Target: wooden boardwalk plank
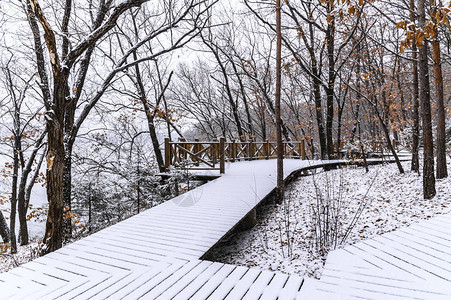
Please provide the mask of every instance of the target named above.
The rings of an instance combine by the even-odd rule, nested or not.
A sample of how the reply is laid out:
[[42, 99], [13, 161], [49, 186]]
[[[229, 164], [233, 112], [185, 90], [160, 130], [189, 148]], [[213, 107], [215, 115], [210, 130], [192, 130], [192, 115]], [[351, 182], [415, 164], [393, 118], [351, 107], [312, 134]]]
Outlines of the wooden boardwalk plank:
[[219, 271], [213, 275], [211, 276], [210, 280], [203, 285], [191, 298], [193, 300], [200, 300], [207, 299], [218, 287], [223, 281], [226, 278], [235, 270], [236, 266], [228, 265], [223, 265]]
[[212, 277], [222, 269], [224, 265], [220, 263], [214, 263], [209, 265], [207, 269], [198, 276], [187, 286], [175, 296], [172, 298], [175, 300], [181, 300], [190, 299], [206, 284], [210, 281]]
[[[186, 265], [186, 263], [177, 262], [165, 268], [157, 267], [153, 268], [151, 272], [146, 272], [140, 276], [135, 277], [129, 282], [123, 282], [126, 284], [115, 285], [114, 294], [110, 294], [110, 296], [116, 299], [136, 299], [144, 295], [148, 291], [150, 290], [172, 274], [176, 272]], [[105, 294], [112, 291], [105, 291], [101, 294]], [[119, 289], [115, 288], [119, 287]]]
[[241, 266], [237, 266], [233, 271], [233, 272], [228, 275], [226, 279], [224, 279], [221, 283], [216, 289], [207, 299], [215, 300], [216, 299], [225, 299], [230, 292], [246, 273], [249, 270], [246, 268]]
[[412, 230], [401, 232], [392, 232], [392, 236], [400, 242], [398, 243], [402, 243], [409, 247], [416, 248], [420, 251], [434, 255], [442, 259], [446, 259], [449, 263], [451, 260], [451, 254], [449, 250], [451, 247], [451, 243], [448, 245], [442, 241], [444, 240], [437, 238], [434, 239], [431, 235], [424, 234], [420, 232], [415, 232]]
[[[430, 256], [421, 252], [413, 251], [408, 247], [399, 247], [397, 244], [385, 242], [389, 239], [376, 238], [365, 241], [364, 244], [374, 247], [369, 251], [375, 251], [372, 249], [377, 249], [375, 252], [389, 259], [394, 258], [392, 261], [396, 266], [401, 265], [406, 267], [409, 266], [409, 269], [421, 276], [426, 273], [446, 280], [449, 276], [451, 279], [451, 270], [441, 267], [437, 260]], [[403, 249], [399, 250], [399, 248]]]
[[261, 270], [254, 269], [250, 269], [240, 280], [234, 287], [233, 289], [228, 295], [225, 299], [229, 300], [238, 299], [242, 299], [247, 292], [258, 277], [262, 272]]
[[303, 283], [303, 278], [296, 276], [290, 276], [287, 281], [284, 288], [280, 291], [279, 295], [279, 299], [295, 299], [301, 288]]
[[123, 298], [126, 299], [137, 299], [142, 298], [151, 299], [155, 299], [163, 293], [184, 276], [199, 265], [202, 261], [192, 261], [185, 264], [180, 268], [172, 272], [165, 272], [157, 275], [146, 282]]
[[206, 261], [201, 261], [196, 267], [190, 270], [187, 274], [180, 278], [174, 283], [172, 277], [169, 281], [169, 283], [165, 281], [153, 290], [150, 294], [146, 294], [146, 298], [151, 299], [175, 299], [182, 291], [186, 289], [192, 284], [194, 289], [196, 286], [195, 280], [200, 277], [205, 273], [210, 273], [211, 269], [215, 270], [214, 263]]
[[255, 300], [259, 299], [265, 289], [271, 281], [275, 275], [275, 273], [274, 272], [266, 271], [262, 271], [259, 275], [258, 277], [249, 289], [243, 299], [250, 300]]
[[[308, 280], [279, 273], [198, 260], [221, 239], [252, 209], [276, 187], [276, 161], [246, 161], [233, 164], [225, 175], [198, 188], [65, 247], [44, 257], [0, 275], [0, 299], [179, 299], [214, 299], [334, 299], [334, 297], [376, 299], [451, 299], [451, 214], [443, 215], [419, 222], [409, 227], [329, 253], [321, 281]], [[286, 176], [303, 166], [320, 165], [321, 161], [284, 160]]]
[[[361, 298], [370, 299], [451, 299], [451, 242], [447, 233], [451, 232], [450, 214], [421, 221], [408, 227], [348, 246], [336, 253], [332, 252], [329, 256], [320, 281], [316, 281], [312, 286], [311, 292], [318, 292], [319, 299], [328, 299], [333, 295], [347, 299]], [[343, 251], [348, 254], [343, 255]]]

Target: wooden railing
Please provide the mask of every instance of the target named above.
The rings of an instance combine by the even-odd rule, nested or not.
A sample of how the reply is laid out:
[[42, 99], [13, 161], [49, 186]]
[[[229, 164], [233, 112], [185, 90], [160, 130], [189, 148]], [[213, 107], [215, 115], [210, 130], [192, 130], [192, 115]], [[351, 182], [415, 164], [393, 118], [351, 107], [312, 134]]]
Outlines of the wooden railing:
[[[189, 141], [182, 140], [175, 142], [165, 138], [165, 167], [167, 172], [170, 166], [179, 167], [183, 167], [196, 170], [219, 170], [221, 174], [225, 172], [225, 163], [243, 160], [252, 160], [276, 158], [276, 143], [272, 141], [257, 142], [251, 141], [241, 142], [243, 141], [226, 141], [224, 137], [217, 140], [202, 142], [198, 140], [193, 141]], [[284, 158], [289, 158], [306, 159], [305, 142], [301, 141], [283, 142]]]

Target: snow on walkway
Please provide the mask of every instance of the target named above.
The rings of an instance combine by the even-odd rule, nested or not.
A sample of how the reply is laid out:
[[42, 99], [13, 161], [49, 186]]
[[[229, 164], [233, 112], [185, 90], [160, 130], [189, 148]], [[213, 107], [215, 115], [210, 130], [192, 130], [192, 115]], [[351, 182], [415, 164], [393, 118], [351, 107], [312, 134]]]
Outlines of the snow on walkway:
[[[59, 250], [0, 275], [0, 299], [51, 299], [60, 298], [67, 299], [122, 298], [126, 296], [131, 299], [142, 297], [149, 299], [171, 299], [177, 295], [182, 299], [187, 299], [195, 294], [194, 298], [203, 299], [209, 296], [213, 299], [221, 299], [229, 295], [233, 299], [238, 299], [252, 288], [252, 296], [267, 295], [276, 297], [281, 294], [293, 299], [302, 284], [302, 278], [270, 272], [203, 261], [199, 259], [222, 238], [276, 186], [276, 160], [229, 163], [225, 175], [198, 188], [74, 243], [68, 245]], [[285, 160], [284, 164], [286, 176], [303, 167], [322, 163], [318, 161]]]
[[[420, 298], [426, 295], [441, 296], [449, 290], [450, 270], [451, 217], [437, 218], [390, 234], [333, 252], [327, 262], [325, 274], [321, 281], [304, 281], [301, 277], [199, 260], [202, 256], [222, 238], [276, 186], [276, 164], [274, 160], [230, 163], [225, 175], [198, 188], [47, 255], [0, 275], [0, 299], [169, 299], [318, 299], [321, 294], [333, 299], [339, 294], [346, 298], [350, 295], [386, 299], [396, 295]], [[319, 161], [284, 160], [286, 177], [295, 171], [314, 165], [322, 165]]]
[[451, 214], [437, 216], [428, 220], [424, 220], [405, 228], [381, 235], [375, 238], [363, 241], [329, 253], [322, 275], [320, 280], [306, 280], [300, 294], [300, 298], [307, 299], [451, 299]]

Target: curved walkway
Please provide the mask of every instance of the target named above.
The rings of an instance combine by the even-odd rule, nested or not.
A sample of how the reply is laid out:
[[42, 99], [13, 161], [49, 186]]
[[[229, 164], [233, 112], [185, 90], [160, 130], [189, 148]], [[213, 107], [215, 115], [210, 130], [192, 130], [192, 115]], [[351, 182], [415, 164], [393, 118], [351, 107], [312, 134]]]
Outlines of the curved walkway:
[[[416, 229], [417, 235], [406, 236], [402, 230], [381, 237], [382, 241], [377, 239], [363, 242], [331, 253], [326, 265], [325, 273], [321, 281], [304, 280], [300, 277], [200, 260], [202, 256], [229, 232], [276, 187], [276, 165], [274, 160], [241, 162], [229, 164], [225, 175], [198, 188], [47, 255], [0, 275], [0, 299], [179, 299], [317, 299], [321, 296], [330, 298], [371, 297], [378, 299], [409, 295], [419, 298], [424, 296], [439, 297], [446, 295], [449, 281], [450, 247], [451, 222], [449, 217], [430, 220], [428, 224]], [[327, 164], [342, 164], [346, 161], [318, 161], [284, 160], [285, 178], [289, 178], [304, 170], [323, 166]], [[412, 291], [411, 295], [395, 293], [391, 291], [403, 290]], [[439, 288], [432, 290], [430, 282], [440, 283]], [[404, 274], [401, 279], [392, 274]], [[417, 274], [416, 269], [424, 270]]]
[[[86, 299], [123, 298], [170, 299], [174, 298], [187, 299], [193, 296], [198, 299], [224, 299], [227, 295], [231, 299], [238, 299], [252, 288], [252, 295], [267, 295], [270, 299], [282, 294], [296, 295], [302, 285], [302, 278], [264, 271], [209, 262], [200, 260], [202, 256], [230, 231], [257, 205], [276, 187], [276, 164], [274, 160], [255, 161], [239, 162], [228, 164], [226, 173], [219, 178], [160, 205], [64, 247], [59, 250], [0, 275], [0, 299]], [[314, 165], [323, 165], [320, 161], [284, 160], [286, 178], [297, 170]]]
[[320, 280], [306, 280], [301, 294], [304, 299], [451, 299], [451, 213], [434, 217], [377, 237], [372, 239], [366, 240], [329, 253], [323, 273]]

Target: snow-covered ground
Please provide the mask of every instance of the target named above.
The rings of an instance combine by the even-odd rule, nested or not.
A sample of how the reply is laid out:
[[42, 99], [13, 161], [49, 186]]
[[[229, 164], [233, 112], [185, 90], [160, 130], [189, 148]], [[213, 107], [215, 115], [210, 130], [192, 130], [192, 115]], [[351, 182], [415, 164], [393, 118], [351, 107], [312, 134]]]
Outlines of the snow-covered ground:
[[[300, 178], [286, 188], [286, 205], [274, 206], [274, 204], [267, 204], [258, 209], [258, 223], [253, 229], [235, 234], [215, 248], [209, 259], [225, 263], [280, 271], [290, 274], [319, 278], [326, 257], [320, 254], [315, 246], [312, 213], [316, 207], [317, 191], [321, 191], [323, 198], [330, 198], [335, 205], [340, 200], [340, 209], [330, 210], [338, 214], [342, 233], [346, 230], [361, 206], [362, 213], [343, 245], [349, 244], [406, 226], [419, 220], [428, 218], [436, 214], [451, 212], [451, 177], [437, 181], [437, 196], [430, 200], [424, 200], [422, 196], [422, 177], [410, 171], [410, 162], [404, 162], [403, 166], [407, 173], [400, 174], [395, 164], [382, 165], [370, 167], [369, 173], [365, 173], [365, 169], [352, 167]], [[292, 245], [292, 255], [288, 257], [287, 231]], [[451, 175], [451, 164], [447, 165]]]
[[[30, 198], [30, 204], [32, 205], [28, 212], [30, 213], [35, 209], [37, 214], [33, 214], [28, 223], [29, 236], [31, 240], [37, 240], [42, 239], [45, 229], [46, 211], [48, 207], [45, 187], [40, 183], [36, 183], [33, 188]], [[11, 194], [11, 176], [0, 176], [0, 195], [4, 201], [0, 201], [0, 208], [9, 225], [10, 205], [9, 199]], [[1, 175], [7, 174], [5, 172], [10, 172], [10, 170], [4, 166], [10, 161], [4, 156], [0, 155], [0, 170], [2, 170]], [[17, 214], [16, 216], [16, 232], [18, 235], [19, 227], [19, 222]], [[45, 172], [45, 168], [43, 167], [41, 172]], [[43, 213], [39, 214], [42, 209]]]

